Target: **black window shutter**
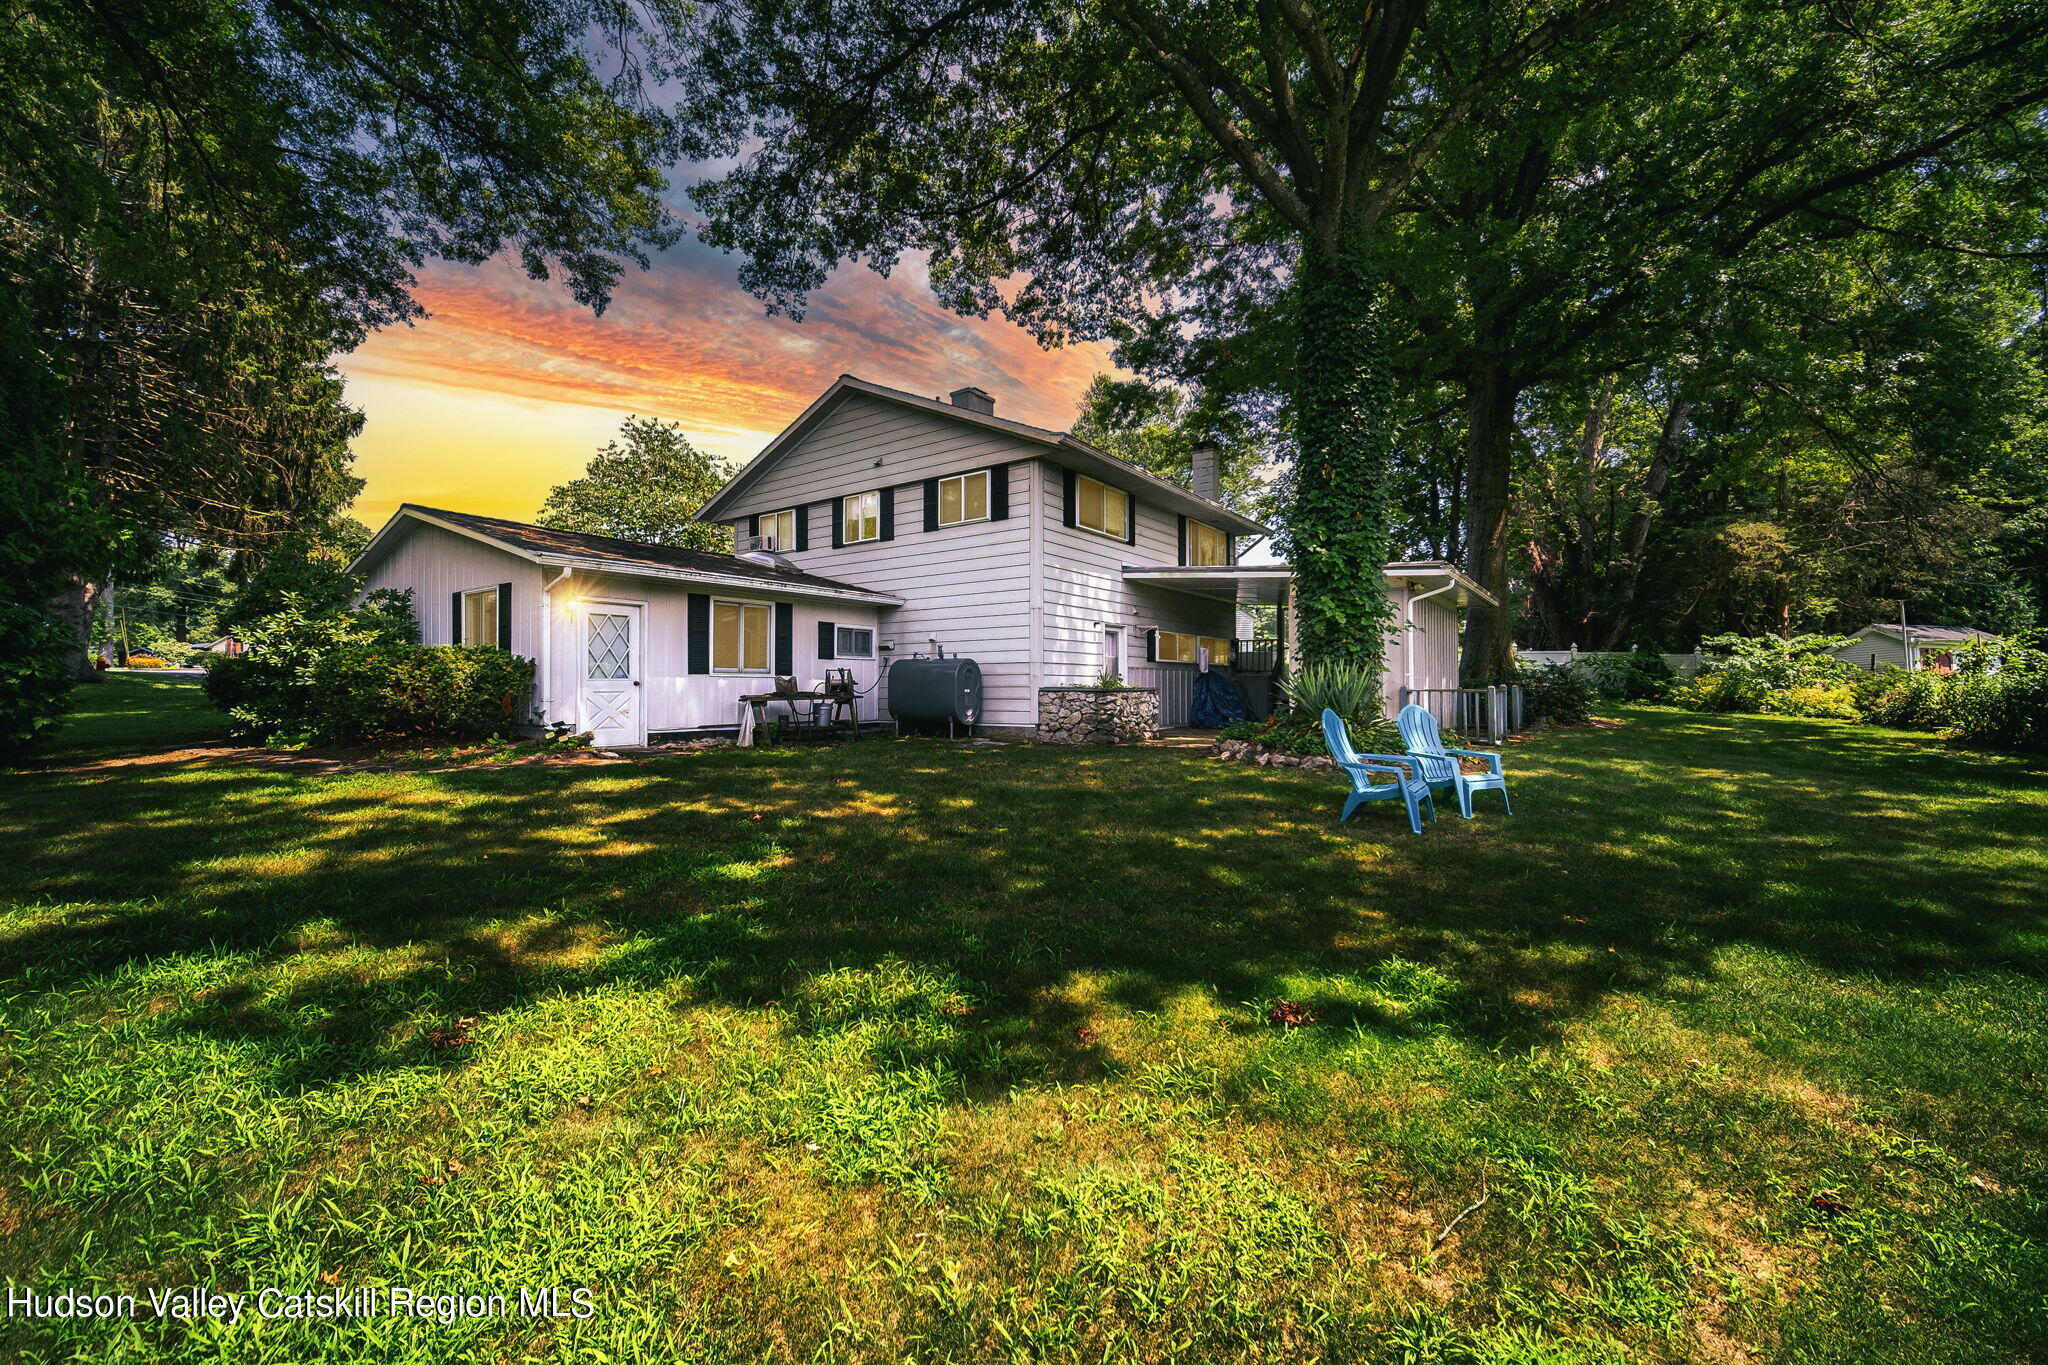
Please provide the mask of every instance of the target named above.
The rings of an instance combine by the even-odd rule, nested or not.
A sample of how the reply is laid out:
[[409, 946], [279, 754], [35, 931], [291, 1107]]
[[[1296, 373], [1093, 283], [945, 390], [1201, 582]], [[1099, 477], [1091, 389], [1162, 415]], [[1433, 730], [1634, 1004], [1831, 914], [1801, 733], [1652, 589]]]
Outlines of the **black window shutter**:
[[811, 510], [811, 504], [801, 504], [794, 511], [796, 526], [796, 551], [805, 551], [809, 549], [809, 525]]
[[512, 583], [508, 582], [499, 584], [497, 601], [498, 617], [498, 647], [508, 652], [511, 648], [512, 608]]
[[836, 660], [836, 623], [821, 620], [818, 624], [818, 659], [823, 660]]
[[1077, 495], [1077, 476], [1075, 471], [1070, 468], [1062, 468], [1063, 499], [1063, 519], [1066, 526], [1073, 527], [1077, 525], [1078, 500]]
[[708, 594], [691, 593], [687, 598], [687, 671], [691, 674], [708, 674], [711, 670], [711, 600]]
[[939, 530], [939, 480], [935, 478], [926, 480], [923, 486], [924, 508], [924, 529], [928, 532]]
[[831, 544], [835, 549], [844, 547], [844, 498], [832, 500], [826, 504], [831, 518]]
[[785, 602], [774, 604], [774, 672], [785, 677], [795, 672], [794, 653], [794, 605]]
[[1188, 565], [1188, 518], [1183, 515], [1178, 517], [1178, 563], [1183, 566]]
[[463, 626], [464, 622], [463, 605], [463, 594], [458, 591], [451, 594], [452, 619], [451, 630], [451, 644], [460, 646], [463, 642]]
[[989, 473], [988, 505], [990, 520], [1006, 520], [1009, 515], [1008, 498], [1011, 466], [1007, 463], [994, 466]]
[[878, 497], [879, 505], [879, 539], [886, 542], [892, 540], [894, 535], [894, 515], [895, 489], [891, 487], [880, 490]]
[[751, 538], [760, 534], [759, 528], [760, 518], [759, 514], [750, 514], [748, 518], [748, 534]]
[[1226, 563], [1233, 565], [1237, 562], [1235, 558], [1235, 536], [1225, 535]]
[[1145, 633], [1146, 647], [1146, 662], [1157, 662], [1157, 640], [1158, 630], [1149, 628]]
[[1135, 545], [1137, 521], [1137, 503], [1134, 497], [1125, 492], [1126, 506], [1126, 540], [1127, 544]]

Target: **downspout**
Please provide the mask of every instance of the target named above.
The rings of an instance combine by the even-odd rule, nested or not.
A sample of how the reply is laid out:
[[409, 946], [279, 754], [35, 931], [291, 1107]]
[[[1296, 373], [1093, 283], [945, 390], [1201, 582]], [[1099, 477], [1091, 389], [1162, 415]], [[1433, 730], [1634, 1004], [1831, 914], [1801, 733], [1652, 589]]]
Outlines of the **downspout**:
[[1404, 611], [1407, 625], [1407, 631], [1403, 642], [1405, 682], [1403, 692], [1403, 704], [1407, 704], [1408, 695], [1414, 691], [1415, 660], [1414, 655], [1414, 637], [1417, 631], [1415, 612], [1416, 603], [1455, 589], [1457, 585], [1454, 580], [1437, 589], [1407, 598]]
[[554, 679], [552, 671], [552, 645], [553, 627], [552, 594], [554, 589], [562, 585], [574, 571], [571, 566], [563, 566], [558, 577], [551, 582], [544, 582], [541, 597], [541, 624], [538, 659], [542, 700], [540, 706], [542, 728], [554, 722]]

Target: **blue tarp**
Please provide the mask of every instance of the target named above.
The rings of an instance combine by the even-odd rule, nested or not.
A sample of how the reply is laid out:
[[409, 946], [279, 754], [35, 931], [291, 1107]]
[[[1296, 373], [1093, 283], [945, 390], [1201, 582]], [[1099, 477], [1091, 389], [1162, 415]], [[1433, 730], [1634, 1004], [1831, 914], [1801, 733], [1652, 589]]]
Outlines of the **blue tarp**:
[[1249, 718], [1248, 702], [1242, 690], [1232, 679], [1214, 669], [1196, 674], [1193, 684], [1189, 715], [1189, 725], [1201, 728], [1219, 728], [1232, 722]]

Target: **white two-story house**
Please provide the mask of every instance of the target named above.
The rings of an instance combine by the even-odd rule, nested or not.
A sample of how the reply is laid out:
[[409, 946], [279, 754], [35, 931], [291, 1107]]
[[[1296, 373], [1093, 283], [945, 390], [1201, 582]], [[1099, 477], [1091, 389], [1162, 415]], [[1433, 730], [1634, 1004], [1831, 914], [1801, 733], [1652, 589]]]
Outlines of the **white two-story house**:
[[[1092, 683], [1107, 673], [1158, 691], [1162, 725], [1184, 724], [1194, 673], [1204, 665], [1246, 669], [1255, 705], [1264, 704], [1263, 675], [1285, 651], [1285, 639], [1240, 640], [1240, 608], [1268, 607], [1283, 621], [1291, 573], [1286, 565], [1238, 561], [1269, 529], [1215, 500], [1213, 466], [1197, 458], [1196, 491], [1165, 480], [1068, 435], [1004, 419], [978, 387], [928, 399], [844, 375], [735, 475], [699, 514], [733, 529], [732, 555], [670, 549], [407, 504], [382, 528], [354, 564], [368, 588], [411, 588], [427, 642], [499, 645], [537, 659], [536, 707], [545, 722], [561, 721], [613, 745], [736, 726], [741, 696], [768, 691], [778, 675], [807, 684], [844, 667], [862, 690], [863, 719], [891, 716], [889, 670], [902, 660], [940, 655], [974, 660], [981, 677], [980, 727], [1021, 735], [1036, 729], [1040, 688]], [[1479, 587], [1446, 563], [1385, 565], [1400, 624], [1389, 645], [1385, 692], [1392, 708], [1411, 690], [1455, 687], [1459, 613]]]

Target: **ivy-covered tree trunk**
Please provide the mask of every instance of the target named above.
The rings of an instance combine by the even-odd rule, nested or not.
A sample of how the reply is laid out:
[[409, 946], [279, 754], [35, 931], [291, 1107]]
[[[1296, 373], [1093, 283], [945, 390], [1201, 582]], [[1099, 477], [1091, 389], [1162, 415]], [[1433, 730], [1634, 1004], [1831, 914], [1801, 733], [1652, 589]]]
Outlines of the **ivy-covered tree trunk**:
[[1468, 609], [1459, 672], [1465, 685], [1487, 685], [1503, 680], [1511, 669], [1512, 647], [1508, 607], [1509, 559], [1508, 529], [1512, 490], [1512, 442], [1515, 407], [1521, 390], [1500, 360], [1484, 359], [1474, 365], [1466, 378], [1467, 411], [1465, 568], [1499, 602], [1491, 606], [1475, 598]]
[[1333, 251], [1313, 243], [1304, 251], [1297, 282], [1300, 298], [1296, 393], [1297, 457], [1280, 540], [1295, 569], [1294, 594], [1302, 655], [1312, 663], [1344, 662], [1379, 669], [1392, 617], [1382, 569], [1390, 557], [1393, 514], [1389, 440], [1394, 391], [1386, 340], [1382, 280], [1362, 242]]

